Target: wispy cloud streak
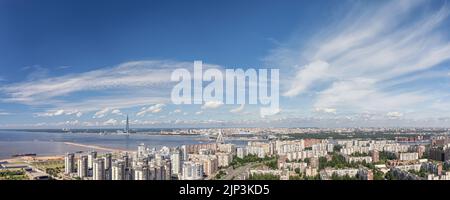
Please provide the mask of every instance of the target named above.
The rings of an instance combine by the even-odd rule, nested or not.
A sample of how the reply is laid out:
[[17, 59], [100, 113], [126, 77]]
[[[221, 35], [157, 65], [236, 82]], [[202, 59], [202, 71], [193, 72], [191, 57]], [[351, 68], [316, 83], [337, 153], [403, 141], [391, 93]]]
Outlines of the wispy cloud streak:
[[[448, 36], [448, 30], [443, 29], [450, 13], [449, 6], [445, 2], [437, 9], [424, 10], [428, 1], [394, 1], [382, 4], [376, 9], [366, 9], [361, 12], [353, 12], [336, 26], [324, 31], [329, 34], [320, 34], [307, 45], [288, 45], [275, 50], [268, 56], [267, 61], [296, 70], [293, 76], [284, 83], [285, 91], [283, 95], [289, 97], [301, 97], [309, 92], [313, 92], [313, 110], [322, 110], [331, 109], [336, 112], [343, 111], [349, 111], [362, 113], [368, 111], [385, 113], [398, 108], [403, 109], [413, 109], [421, 104], [431, 104], [432, 100], [439, 97], [429, 95], [428, 91], [412, 87], [405, 87], [394, 89], [397, 84], [429, 77], [430, 73], [426, 71], [436, 67], [450, 59], [450, 40]], [[303, 66], [296, 69], [295, 66]]]

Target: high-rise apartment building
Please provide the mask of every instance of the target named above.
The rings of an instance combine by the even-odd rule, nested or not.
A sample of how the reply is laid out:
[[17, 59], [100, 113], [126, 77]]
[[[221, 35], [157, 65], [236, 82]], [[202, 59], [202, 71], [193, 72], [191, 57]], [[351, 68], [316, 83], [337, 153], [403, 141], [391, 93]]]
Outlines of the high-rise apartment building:
[[195, 162], [188, 161], [183, 163], [182, 174], [182, 180], [199, 180], [203, 179], [203, 168], [202, 164]]
[[111, 153], [107, 153], [107, 155], [106, 153], [104, 158], [105, 166], [105, 179], [107, 180], [111, 180], [112, 178], [112, 173], [111, 175], [112, 169], [111, 171], [112, 163], [112, 155]]
[[148, 166], [137, 166], [134, 170], [134, 180], [149, 180], [149, 173]]
[[89, 151], [88, 158], [88, 168], [91, 169], [93, 168], [93, 163], [94, 161], [97, 157], [97, 152], [95, 151], [91, 151], [90, 153]]
[[180, 150], [177, 149], [172, 152], [170, 158], [172, 167], [172, 174], [177, 176], [181, 174], [182, 164], [182, 155]]
[[88, 176], [88, 156], [84, 155], [83, 155], [79, 158], [78, 163], [78, 169], [77, 171], [78, 177], [82, 179]]
[[125, 173], [125, 165], [124, 161], [115, 161], [112, 165], [111, 169], [112, 179], [113, 180], [126, 180]]
[[75, 172], [75, 165], [74, 154], [72, 153], [67, 153], [65, 157], [65, 174], [69, 174]]
[[105, 180], [105, 163], [104, 159], [100, 158], [98, 158], [94, 160], [93, 165], [93, 180]]

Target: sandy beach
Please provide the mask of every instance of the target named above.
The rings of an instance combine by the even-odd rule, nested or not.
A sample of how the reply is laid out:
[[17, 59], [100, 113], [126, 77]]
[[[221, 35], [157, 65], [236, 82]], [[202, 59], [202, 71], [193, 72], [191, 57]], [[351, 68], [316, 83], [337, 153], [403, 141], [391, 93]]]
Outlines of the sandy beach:
[[97, 150], [112, 152], [133, 152], [128, 150], [117, 148], [110, 148], [104, 147], [93, 145], [88, 145], [76, 143], [68, 142], [64, 142], [64, 144], [75, 146]]
[[[30, 162], [43, 161], [58, 160], [63, 160], [65, 155], [53, 155], [51, 156], [26, 156], [11, 158], [4, 159], [0, 159], [0, 162], [6, 162], [10, 163], [21, 162]], [[70, 142], [64, 142], [64, 144], [69, 145], [86, 148], [94, 150], [104, 151], [111, 152], [120, 152], [118, 153], [127, 152], [134, 152], [128, 150], [117, 148], [111, 148], [103, 147], [95, 145], [88, 145]]]
[[64, 155], [56, 155], [52, 156], [25, 156], [12, 158], [4, 159], [0, 160], [0, 162], [16, 163], [19, 162], [34, 162], [45, 161], [58, 160], [62, 160], [64, 159]]

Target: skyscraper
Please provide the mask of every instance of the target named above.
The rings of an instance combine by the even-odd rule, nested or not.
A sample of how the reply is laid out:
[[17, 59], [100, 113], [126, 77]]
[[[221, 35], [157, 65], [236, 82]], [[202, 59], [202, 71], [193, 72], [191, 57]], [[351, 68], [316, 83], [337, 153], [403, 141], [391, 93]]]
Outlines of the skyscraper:
[[155, 170], [155, 177], [154, 175], [155, 180], [163, 180], [165, 172], [164, 167], [159, 165], [155, 165], [157, 166], [154, 166]]
[[65, 157], [65, 174], [69, 174], [74, 172], [75, 168], [74, 154], [72, 153], [67, 153]]
[[124, 166], [125, 169], [124, 174], [123, 180], [131, 180], [132, 175], [131, 172], [132, 171], [130, 163], [130, 158], [128, 153], [126, 152], [122, 157], [123, 162]]
[[173, 151], [170, 158], [172, 166], [172, 174], [177, 176], [181, 174], [182, 164], [182, 158], [181, 151], [177, 149]]
[[161, 166], [162, 165], [163, 155], [162, 155], [159, 153], [155, 153], [154, 155], [154, 159], [155, 165]]
[[171, 180], [172, 176], [172, 165], [170, 160], [165, 160], [164, 167], [165, 172], [164, 175], [164, 179], [162, 180]]
[[183, 163], [182, 174], [182, 180], [201, 180], [203, 177], [203, 165], [199, 163], [195, 162], [188, 161]]
[[148, 166], [144, 165], [145, 166], [137, 166], [134, 171], [134, 180], [147, 180], [149, 179], [149, 175]]
[[82, 179], [88, 176], [88, 157], [85, 155], [84, 155], [80, 157], [78, 161], [78, 171], [77, 169], [78, 177], [80, 177]]
[[181, 147], [182, 159], [183, 161], [187, 161], [188, 159], [188, 154], [186, 145], [182, 145]]
[[137, 156], [138, 158], [142, 158], [142, 157], [146, 156], [146, 150], [147, 148], [145, 144], [144, 143], [140, 143], [142, 144], [138, 145], [138, 149]]
[[153, 163], [150, 163], [149, 168], [149, 180], [156, 180], [156, 176], [157, 172], [156, 168]]
[[130, 133], [129, 126], [129, 118], [127, 114], [126, 122], [125, 133], [129, 134]]
[[237, 157], [242, 159], [243, 158], [246, 156], [247, 156], [247, 149], [244, 147], [238, 147], [237, 149], [236, 147]]
[[125, 180], [125, 166], [124, 161], [115, 161], [112, 165], [112, 169], [111, 167], [112, 173], [112, 180]]
[[93, 165], [93, 180], [105, 180], [105, 166], [104, 159], [100, 158], [98, 158], [94, 160]]
[[89, 151], [88, 158], [88, 168], [91, 169], [93, 168], [93, 163], [94, 161], [97, 157], [97, 152], [95, 151], [91, 151], [90, 153]]
[[112, 155], [111, 153], [107, 153], [105, 156], [104, 161], [105, 159], [105, 179], [107, 180], [111, 180], [111, 173], [112, 159]]
[[217, 158], [217, 156], [213, 155], [210, 155], [203, 157], [201, 160], [203, 164], [203, 170], [205, 175], [209, 176], [213, 174], [217, 171], [219, 166], [219, 162]]
[[129, 164], [129, 158], [128, 153], [125, 153], [122, 157], [122, 159], [124, 163], [125, 168], [129, 168], [130, 167]]

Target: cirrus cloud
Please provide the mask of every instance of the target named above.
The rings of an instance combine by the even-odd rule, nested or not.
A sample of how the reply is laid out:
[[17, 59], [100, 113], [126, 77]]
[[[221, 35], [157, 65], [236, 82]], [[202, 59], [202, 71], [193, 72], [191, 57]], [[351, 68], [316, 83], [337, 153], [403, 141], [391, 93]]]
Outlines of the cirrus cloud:
[[140, 116], [144, 116], [149, 113], [157, 113], [161, 112], [166, 105], [164, 104], [155, 104], [155, 105], [147, 107], [140, 108], [142, 109], [135, 115]]
[[[376, 112], [380, 114], [396, 109], [403, 111], [423, 109], [425, 112], [436, 99], [445, 99], [449, 89], [440, 90], [432, 84], [407, 84], [426, 79], [430, 79], [431, 71], [450, 60], [450, 40], [446, 26], [450, 12], [449, 6], [445, 3], [436, 8], [425, 10], [429, 2], [421, 0], [413, 1], [395, 1], [375, 4], [375, 7], [354, 9], [337, 21], [335, 25], [324, 29], [305, 44], [297, 41], [304, 36], [294, 34], [291, 40], [271, 52], [266, 61], [273, 65], [279, 66], [289, 73], [283, 84], [285, 88], [284, 96], [310, 101], [310, 106], [326, 112], [329, 107], [344, 113], [353, 113]], [[295, 66], [304, 66], [299, 68]]]
[[223, 102], [219, 101], [206, 101], [202, 107], [200, 108], [205, 109], [215, 109], [221, 107], [223, 104]]

